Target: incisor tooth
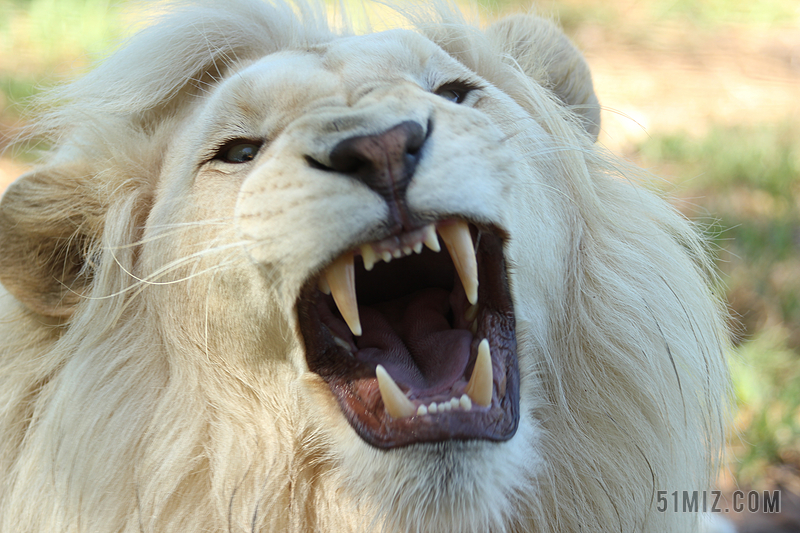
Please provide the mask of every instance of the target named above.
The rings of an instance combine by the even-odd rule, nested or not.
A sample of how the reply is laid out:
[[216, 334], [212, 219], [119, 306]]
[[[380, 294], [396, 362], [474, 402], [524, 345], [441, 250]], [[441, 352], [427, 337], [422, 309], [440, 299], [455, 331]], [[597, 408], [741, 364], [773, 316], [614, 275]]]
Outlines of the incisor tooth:
[[327, 283], [330, 288], [333, 298], [341, 313], [343, 318], [354, 335], [360, 336], [362, 332], [357, 304], [355, 289], [355, 273], [353, 259], [353, 254], [349, 253], [344, 255], [332, 263], [325, 272]]
[[435, 228], [432, 223], [424, 228], [424, 244], [430, 249], [435, 252], [440, 252], [441, 250]]
[[423, 243], [422, 242], [418, 242], [413, 245], [413, 250], [416, 254], [420, 254], [422, 251], [423, 247]]
[[472, 401], [471, 400], [467, 394], [463, 394], [460, 399], [459, 401], [460, 405], [463, 410], [467, 411], [471, 410], [472, 405]]
[[414, 405], [404, 394], [382, 365], [376, 366], [376, 374], [381, 395], [386, 410], [392, 417], [397, 419], [411, 416], [417, 412], [417, 410]]
[[371, 245], [365, 244], [360, 247], [365, 268], [367, 271], [371, 271], [377, 259], [377, 256], [373, 249]]
[[489, 344], [487, 339], [483, 339], [479, 345], [478, 349], [478, 353], [472, 375], [467, 386], [465, 391], [471, 400], [482, 406], [487, 407], [491, 404], [493, 388], [493, 374], [492, 363]]
[[470, 304], [476, 304], [478, 296], [478, 275], [475, 251], [468, 225], [465, 221], [458, 221], [453, 224], [449, 224], [438, 228], [439, 233], [447, 247], [460, 278]]
[[426, 415], [428, 412], [427, 407], [424, 405], [420, 405], [417, 410], [416, 414], [419, 415]]

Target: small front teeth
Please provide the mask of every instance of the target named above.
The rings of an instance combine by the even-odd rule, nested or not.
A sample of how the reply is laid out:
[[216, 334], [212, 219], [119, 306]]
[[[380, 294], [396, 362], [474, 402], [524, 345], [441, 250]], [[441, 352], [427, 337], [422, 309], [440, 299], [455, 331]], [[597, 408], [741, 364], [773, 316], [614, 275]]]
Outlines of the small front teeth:
[[[450, 254], [465, 291], [468, 300], [472, 305], [465, 313], [466, 320], [471, 323], [469, 328], [474, 335], [478, 328], [474, 319], [477, 314], [478, 282], [477, 260], [468, 224], [464, 221], [456, 221], [440, 225], [438, 231]], [[324, 294], [332, 294], [342, 316], [354, 335], [361, 336], [361, 328], [355, 289], [355, 272], [353, 262], [354, 253], [346, 253], [331, 264], [318, 281], [318, 287]], [[430, 224], [422, 229], [402, 237], [403, 243], [388, 241], [361, 245], [360, 250], [365, 269], [371, 271], [376, 263], [381, 260], [388, 263], [394, 259], [422, 252], [423, 244], [435, 252], [441, 251], [437, 236], [437, 226]]]

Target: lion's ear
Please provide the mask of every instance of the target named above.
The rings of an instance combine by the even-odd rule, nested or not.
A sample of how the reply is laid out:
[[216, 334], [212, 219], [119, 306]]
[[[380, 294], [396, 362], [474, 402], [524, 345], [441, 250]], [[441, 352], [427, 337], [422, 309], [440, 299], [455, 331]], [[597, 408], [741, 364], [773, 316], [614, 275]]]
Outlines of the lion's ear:
[[93, 227], [100, 207], [81, 185], [80, 169], [62, 167], [57, 169], [47, 168], [31, 172], [21, 177], [10, 186], [0, 200], [0, 283], [28, 308], [43, 315], [62, 318], [69, 317], [91, 281], [91, 269], [87, 264], [88, 250], [101, 229]]
[[594, 91], [589, 68], [582, 55], [556, 25], [547, 20], [532, 15], [517, 15], [506, 18], [495, 23], [486, 30], [487, 37], [513, 58], [527, 75], [539, 84], [553, 91], [561, 101], [582, 119], [586, 131], [596, 140], [600, 126], [600, 106]]

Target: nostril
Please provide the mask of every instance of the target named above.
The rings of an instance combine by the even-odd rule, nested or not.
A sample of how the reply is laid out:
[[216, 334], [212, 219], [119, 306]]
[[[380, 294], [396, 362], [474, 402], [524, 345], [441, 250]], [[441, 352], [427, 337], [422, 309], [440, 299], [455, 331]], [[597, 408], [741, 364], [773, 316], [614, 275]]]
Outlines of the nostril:
[[335, 169], [322, 163], [310, 156], [306, 155], [305, 159], [307, 163], [310, 167], [318, 170], [330, 172], [334, 172]]
[[430, 134], [430, 120], [427, 133], [422, 125], [413, 121], [404, 121], [389, 129], [378, 133], [349, 137], [338, 142], [323, 159], [324, 163], [310, 156], [305, 156], [308, 163], [312, 168], [329, 172], [340, 173], [363, 183], [382, 196], [389, 203], [393, 205], [396, 212], [405, 208], [401, 205], [404, 201], [405, 192], [414, 174], [418, 162], [424, 157], [423, 148]]

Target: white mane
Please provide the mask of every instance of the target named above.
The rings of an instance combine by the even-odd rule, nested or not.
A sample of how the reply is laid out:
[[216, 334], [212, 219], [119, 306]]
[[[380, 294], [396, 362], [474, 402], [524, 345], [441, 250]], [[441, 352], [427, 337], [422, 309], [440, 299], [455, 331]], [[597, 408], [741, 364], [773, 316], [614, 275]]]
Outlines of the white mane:
[[[512, 98], [531, 118], [504, 117], [502, 124], [522, 161], [528, 159], [568, 225], [546, 238], [564, 243], [569, 256], [540, 258], [547, 268], [535, 268], [528, 260], [536, 256], [522, 203], [508, 206], [512, 240], [507, 253], [515, 305], [523, 419], [509, 450], [535, 450], [522, 471], [473, 442], [378, 450], [359, 442], [344, 450], [335, 445], [345, 433], [330, 420], [341, 416], [334, 402], [317, 403], [324, 391], [308, 377], [294, 379], [302, 357], [291, 319], [291, 302], [282, 301], [277, 285], [264, 288], [273, 304], [270, 330], [261, 333], [231, 319], [205, 285], [218, 282], [238, 261], [215, 227], [229, 228], [231, 220], [185, 221], [162, 227], [150, 210], [173, 191], [162, 182], [167, 150], [184, 150], [173, 141], [219, 81], [261, 57], [278, 51], [310, 49], [341, 37], [327, 26], [323, 6], [268, 4], [255, 0], [177, 4], [84, 78], [47, 94], [36, 129], [55, 141], [42, 166], [6, 195], [0, 214], [0, 235], [9, 219], [31, 239], [47, 237], [58, 245], [39, 254], [40, 263], [80, 255], [82, 270], [60, 298], [71, 311], [49, 317], [7, 293], [0, 293], [0, 532], [211, 531], [603, 531], [693, 531], [698, 516], [656, 512], [656, 491], [705, 490], [715, 473], [724, 432], [728, 392], [722, 303], [711, 291], [716, 282], [702, 233], [660, 198], [636, 185], [649, 176], [594, 145], [584, 130], [597, 130], [591, 86], [559, 85], [563, 72], [584, 68], [561, 55], [563, 35], [546, 25], [538, 46], [521, 52], [512, 26], [496, 26], [484, 32], [462, 22], [457, 13], [439, 5], [436, 20], [415, 17], [418, 30], [475, 73]], [[427, 486], [428, 472], [442, 472], [455, 454], [475, 462], [475, 476], [440, 486]], [[226, 359], [209, 347], [209, 327], [240, 351]], [[272, 367], [248, 356], [252, 338], [263, 334], [266, 358], [282, 362]], [[505, 483], [503, 491], [486, 497], [478, 481], [496, 476]], [[384, 466], [384, 477], [362, 477], [357, 462]], [[187, 250], [181, 262], [160, 264], [157, 252]], [[547, 300], [528, 304], [528, 287], [548, 287]], [[550, 135], [550, 144], [531, 143], [534, 122]], [[175, 212], [188, 211], [179, 197], [168, 198]], [[13, 256], [0, 259], [0, 272], [10, 272]], [[16, 297], [15, 276], [0, 277]], [[197, 289], [170, 293], [190, 283]], [[205, 268], [211, 257], [220, 268]], [[182, 300], [194, 291], [198, 301]]]

